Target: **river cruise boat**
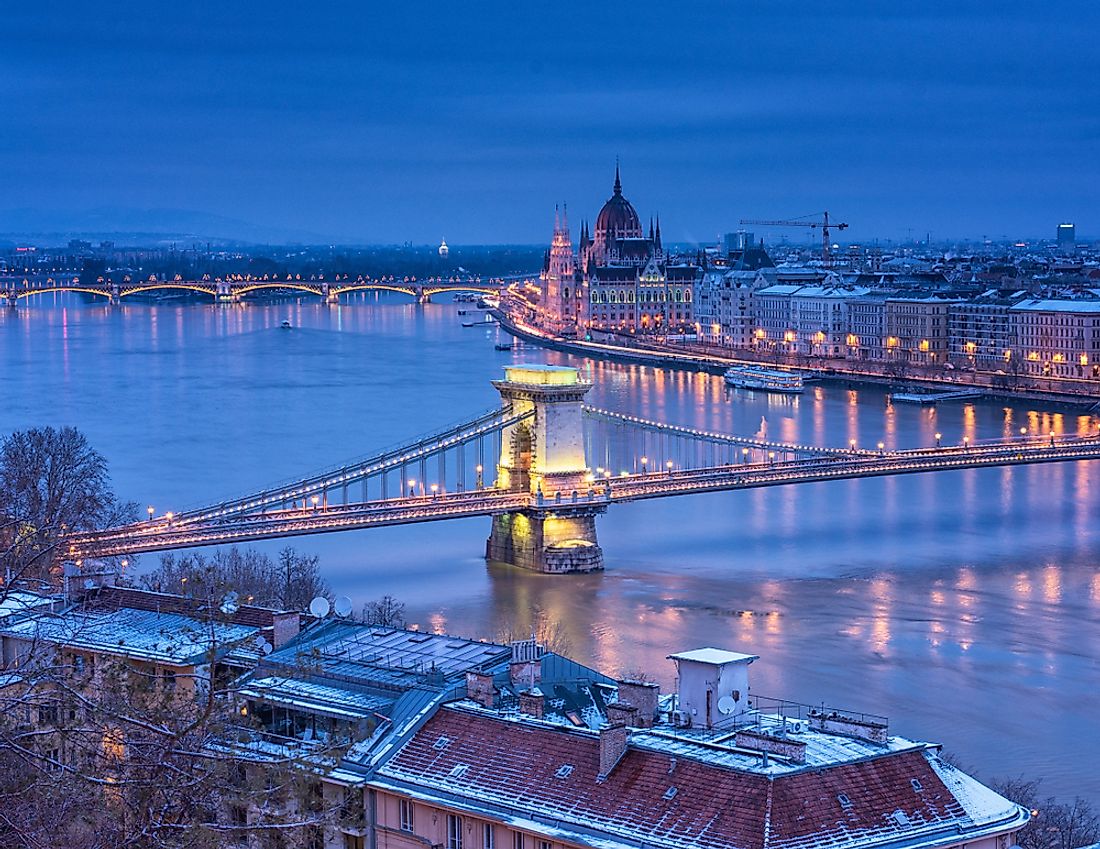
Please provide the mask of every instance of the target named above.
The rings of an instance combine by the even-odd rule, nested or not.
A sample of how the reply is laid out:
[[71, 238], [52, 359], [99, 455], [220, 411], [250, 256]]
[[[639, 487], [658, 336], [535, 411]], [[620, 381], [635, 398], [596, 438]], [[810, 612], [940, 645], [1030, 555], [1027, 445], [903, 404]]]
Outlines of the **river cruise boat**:
[[724, 377], [727, 384], [733, 387], [770, 392], [794, 394], [802, 393], [804, 388], [802, 377], [797, 373], [765, 368], [753, 365], [739, 365], [732, 367], [726, 371]]

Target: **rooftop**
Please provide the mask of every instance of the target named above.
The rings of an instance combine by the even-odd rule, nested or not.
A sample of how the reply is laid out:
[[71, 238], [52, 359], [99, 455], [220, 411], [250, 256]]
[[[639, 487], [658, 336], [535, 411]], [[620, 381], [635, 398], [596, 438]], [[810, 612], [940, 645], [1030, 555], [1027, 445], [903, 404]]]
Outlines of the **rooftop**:
[[687, 661], [719, 665], [742, 662], [752, 662], [759, 659], [758, 656], [708, 647], [669, 655], [668, 659], [679, 661]]
[[62, 613], [28, 618], [0, 629], [0, 636], [39, 641], [140, 660], [182, 665], [200, 663], [213, 651], [220, 652], [258, 635], [258, 628], [211, 621], [202, 621], [179, 614], [123, 608], [111, 611], [72, 609]]

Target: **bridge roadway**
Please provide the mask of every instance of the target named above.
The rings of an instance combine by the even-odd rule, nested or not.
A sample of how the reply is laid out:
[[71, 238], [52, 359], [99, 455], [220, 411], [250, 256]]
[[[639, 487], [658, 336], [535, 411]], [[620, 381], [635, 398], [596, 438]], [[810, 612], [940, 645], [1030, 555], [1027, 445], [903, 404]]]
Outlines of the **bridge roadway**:
[[1064, 437], [1045, 439], [1012, 440], [950, 447], [906, 450], [877, 454], [857, 453], [783, 462], [732, 465], [625, 475], [594, 482], [588, 492], [540, 495], [489, 488], [315, 508], [271, 511], [262, 514], [216, 519], [170, 521], [163, 517], [110, 530], [70, 537], [70, 557], [102, 557], [393, 525], [513, 513], [524, 510], [567, 511], [645, 499], [803, 483], [981, 468], [1100, 459], [1100, 437]]

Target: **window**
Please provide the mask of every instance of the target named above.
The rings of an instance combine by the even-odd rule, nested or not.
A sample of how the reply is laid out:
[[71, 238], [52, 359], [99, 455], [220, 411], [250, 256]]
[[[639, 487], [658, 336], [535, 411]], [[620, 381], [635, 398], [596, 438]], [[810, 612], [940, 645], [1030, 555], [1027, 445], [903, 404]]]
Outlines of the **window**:
[[488, 822], [483, 825], [483, 849], [495, 849], [495, 835], [494, 826]]
[[165, 669], [162, 674], [162, 678], [164, 689], [169, 692], [175, 691], [176, 685], [176, 674], [174, 670]]
[[538, 849], [552, 849], [552, 845], [550, 841], [540, 840], [538, 843]]
[[402, 799], [399, 802], [399, 826], [402, 831], [412, 832], [414, 829], [414, 813], [413, 804], [410, 800]]
[[356, 835], [344, 834], [344, 849], [365, 849], [365, 837], [361, 835]]
[[513, 832], [513, 845], [512, 849], [524, 849], [524, 842], [525, 844], [524, 835], [522, 832]]
[[455, 815], [448, 815], [447, 820], [447, 849], [462, 849], [462, 817]]

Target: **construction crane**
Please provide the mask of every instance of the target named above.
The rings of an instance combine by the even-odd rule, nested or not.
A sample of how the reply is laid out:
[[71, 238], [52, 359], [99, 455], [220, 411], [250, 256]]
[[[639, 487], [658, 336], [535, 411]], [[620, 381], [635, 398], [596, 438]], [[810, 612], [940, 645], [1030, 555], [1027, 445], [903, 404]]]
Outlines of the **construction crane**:
[[802, 219], [784, 220], [770, 220], [742, 219], [739, 224], [744, 224], [763, 226], [793, 226], [808, 227], [812, 229], [821, 228], [822, 232], [822, 256], [824, 267], [831, 268], [832, 264], [830, 236], [830, 228], [841, 230], [847, 229], [849, 225], [845, 223], [830, 223], [829, 213], [825, 210], [820, 220], [806, 220]]

